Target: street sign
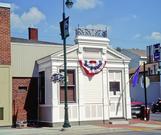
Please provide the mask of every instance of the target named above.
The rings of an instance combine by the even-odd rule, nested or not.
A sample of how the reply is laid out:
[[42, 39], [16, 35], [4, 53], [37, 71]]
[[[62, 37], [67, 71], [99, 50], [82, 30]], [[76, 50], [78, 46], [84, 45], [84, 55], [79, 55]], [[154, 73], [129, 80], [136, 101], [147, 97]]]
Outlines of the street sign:
[[153, 45], [154, 61], [160, 61], [160, 43], [156, 44]]
[[69, 35], [69, 17], [66, 18], [62, 21], [60, 23], [61, 35], [62, 39], [64, 39], [68, 37]]
[[154, 61], [159, 61], [160, 59], [160, 52], [154, 52]]
[[[140, 83], [142, 88], [144, 88], [144, 77], [142, 75], [140, 78]], [[148, 88], [150, 84], [150, 81], [149, 77], [146, 77], [146, 88]]]
[[158, 44], [154, 44], [149, 46], [148, 45], [146, 50], [147, 56], [147, 62], [150, 63], [156, 62], [160, 61], [160, 52], [161, 54], [160, 47], [160, 43], [156, 43]]

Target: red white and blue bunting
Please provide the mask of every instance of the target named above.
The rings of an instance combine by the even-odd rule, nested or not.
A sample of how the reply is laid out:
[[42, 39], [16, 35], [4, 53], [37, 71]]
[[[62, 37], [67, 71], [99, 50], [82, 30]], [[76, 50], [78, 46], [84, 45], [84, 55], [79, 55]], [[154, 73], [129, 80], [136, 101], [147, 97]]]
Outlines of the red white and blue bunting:
[[96, 74], [98, 74], [101, 70], [102, 72], [102, 70], [104, 67], [106, 63], [106, 61], [100, 60], [79, 60], [79, 62], [81, 66], [84, 70], [88, 77], [92, 77]]

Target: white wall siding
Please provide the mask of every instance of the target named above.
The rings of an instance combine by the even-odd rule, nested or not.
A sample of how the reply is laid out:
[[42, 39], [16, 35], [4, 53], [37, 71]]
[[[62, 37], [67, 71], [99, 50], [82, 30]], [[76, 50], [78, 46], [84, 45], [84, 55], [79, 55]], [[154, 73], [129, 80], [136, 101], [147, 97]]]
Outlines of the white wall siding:
[[50, 106], [40, 105], [39, 110], [39, 120], [42, 122], [52, 123], [52, 116], [53, 118], [52, 110], [52, 106]]
[[51, 93], [52, 87], [51, 74], [51, 66], [50, 68], [46, 68], [45, 71], [45, 104], [47, 105], [51, 105], [52, 103], [52, 93], [51, 95], [52, 91]]
[[88, 78], [86, 75], [82, 74], [84, 75], [80, 76], [80, 81], [82, 81], [82, 85], [79, 87], [80, 91], [80, 100], [82, 100], [87, 103], [102, 103], [102, 74], [98, 74], [91, 78]]

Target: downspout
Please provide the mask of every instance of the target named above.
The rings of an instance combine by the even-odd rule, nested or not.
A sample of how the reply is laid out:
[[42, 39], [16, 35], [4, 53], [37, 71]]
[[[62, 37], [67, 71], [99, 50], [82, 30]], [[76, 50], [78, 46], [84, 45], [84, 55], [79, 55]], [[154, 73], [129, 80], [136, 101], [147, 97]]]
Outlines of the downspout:
[[79, 86], [79, 66], [77, 66], [77, 80], [78, 88], [77, 86], [78, 96], [78, 123], [80, 126], [80, 99]]
[[39, 92], [40, 86], [39, 88], [40, 84], [40, 80], [39, 75], [38, 73], [38, 90], [37, 88], [38, 92], [37, 94], [38, 96], [37, 101], [38, 99], [37, 104], [37, 123], [41, 122], [40, 121], [39, 117], [40, 115], [39, 110], [40, 112], [39, 105], [39, 99], [40, 97]]
[[105, 106], [104, 101], [104, 84], [103, 86], [104, 82], [103, 79], [104, 81], [103, 76], [103, 69], [102, 72], [102, 98], [103, 110], [103, 124], [105, 124], [105, 115], [104, 117], [105, 113], [104, 110], [105, 112], [104, 108], [104, 104]]

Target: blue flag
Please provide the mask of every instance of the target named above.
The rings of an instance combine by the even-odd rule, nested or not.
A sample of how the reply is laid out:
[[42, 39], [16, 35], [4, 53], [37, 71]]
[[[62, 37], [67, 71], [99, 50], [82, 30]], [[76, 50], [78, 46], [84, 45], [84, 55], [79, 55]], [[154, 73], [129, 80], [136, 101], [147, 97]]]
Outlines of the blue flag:
[[135, 87], [137, 85], [139, 76], [140, 66], [136, 69], [136, 70], [133, 76], [132, 81], [132, 86]]

